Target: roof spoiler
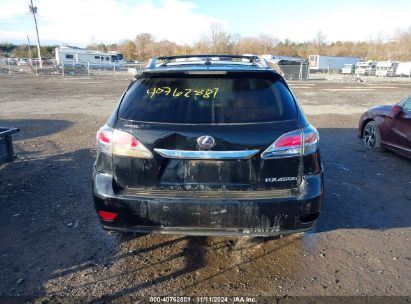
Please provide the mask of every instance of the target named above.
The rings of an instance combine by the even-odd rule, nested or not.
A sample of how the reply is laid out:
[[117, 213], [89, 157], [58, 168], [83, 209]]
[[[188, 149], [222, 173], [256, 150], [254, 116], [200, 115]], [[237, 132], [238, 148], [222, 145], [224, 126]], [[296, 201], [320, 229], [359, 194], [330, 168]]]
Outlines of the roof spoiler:
[[250, 63], [262, 65], [264, 67], [268, 67], [266, 60], [258, 56], [254, 55], [239, 55], [217, 54], [201, 54], [197, 55], [186, 55], [164, 56], [156, 57], [150, 59], [145, 69], [155, 69], [160, 60], [162, 66], [166, 65], [173, 60], [179, 59], [183, 59], [196, 58], [204, 59], [206, 65], [210, 65], [212, 61], [215, 61], [214, 58], [218, 58], [218, 60], [231, 59], [247, 59]]

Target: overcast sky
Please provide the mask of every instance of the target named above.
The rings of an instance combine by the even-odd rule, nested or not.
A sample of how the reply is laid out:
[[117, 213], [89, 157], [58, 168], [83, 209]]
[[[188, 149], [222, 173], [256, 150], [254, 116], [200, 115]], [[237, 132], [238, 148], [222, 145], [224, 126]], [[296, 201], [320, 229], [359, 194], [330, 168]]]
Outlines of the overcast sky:
[[[52, 43], [84, 46], [93, 41], [98, 42], [111, 43], [133, 38], [138, 34], [144, 32], [152, 33], [157, 39], [166, 39], [181, 43], [192, 43], [208, 30], [211, 24], [219, 22], [226, 31], [244, 36], [255, 36], [259, 34], [269, 34], [280, 39], [288, 39], [301, 42], [314, 39], [315, 33], [322, 29], [327, 41], [348, 40], [368, 40], [376, 37], [382, 33], [384, 37], [388, 37], [398, 29], [408, 29], [411, 25], [411, 0], [396, 0], [390, 1], [372, 0], [354, 0], [336, 1], [314, 0], [307, 1], [244, 0], [110, 0], [34, 0], [34, 4], [38, 7], [38, 12], [40, 39], [45, 44]], [[32, 17], [28, 13], [28, 0], [0, 0], [0, 42], [11, 42], [18, 43], [25, 42], [28, 34], [34, 44], [35, 35]]]

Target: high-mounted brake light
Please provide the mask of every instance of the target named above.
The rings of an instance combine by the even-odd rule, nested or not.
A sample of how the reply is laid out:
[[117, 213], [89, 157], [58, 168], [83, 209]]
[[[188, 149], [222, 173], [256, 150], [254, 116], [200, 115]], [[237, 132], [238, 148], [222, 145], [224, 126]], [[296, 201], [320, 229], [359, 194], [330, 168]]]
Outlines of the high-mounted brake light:
[[126, 156], [140, 158], [152, 158], [153, 156], [151, 152], [136, 138], [131, 134], [126, 132], [111, 128], [105, 125], [97, 132], [97, 147], [99, 151], [108, 154], [118, 156]]
[[269, 158], [290, 157], [294, 156], [312, 154], [317, 150], [319, 142], [319, 133], [313, 126], [308, 126], [301, 130], [296, 130], [282, 135], [262, 153], [261, 157], [264, 159]]
[[227, 73], [227, 71], [186, 71], [185, 74], [194, 75], [226, 75]]

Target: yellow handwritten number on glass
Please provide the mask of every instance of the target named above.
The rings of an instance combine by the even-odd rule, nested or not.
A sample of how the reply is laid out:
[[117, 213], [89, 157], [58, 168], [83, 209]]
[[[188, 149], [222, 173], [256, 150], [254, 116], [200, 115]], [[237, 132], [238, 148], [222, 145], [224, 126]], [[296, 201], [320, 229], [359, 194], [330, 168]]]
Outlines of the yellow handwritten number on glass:
[[149, 96], [150, 99], [157, 95], [164, 93], [166, 96], [170, 94], [173, 89], [173, 93], [172, 96], [175, 97], [180, 97], [182, 94], [185, 98], [189, 98], [192, 96], [191, 93], [194, 93], [194, 96], [200, 96], [206, 99], [208, 99], [211, 97], [216, 98], [217, 93], [219, 92], [219, 88], [210, 89], [212, 88], [204, 89], [195, 89], [197, 90], [189, 89], [185, 89], [182, 91], [180, 91], [176, 88], [166, 87], [163, 87], [159, 88], [151, 88], [146, 91], [146, 92]]

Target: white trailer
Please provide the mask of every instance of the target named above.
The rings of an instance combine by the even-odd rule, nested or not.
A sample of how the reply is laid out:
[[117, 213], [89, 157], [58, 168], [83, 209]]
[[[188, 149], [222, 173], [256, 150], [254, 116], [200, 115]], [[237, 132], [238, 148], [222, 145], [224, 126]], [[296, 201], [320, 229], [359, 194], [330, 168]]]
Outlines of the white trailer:
[[399, 62], [393, 61], [381, 61], [376, 63], [376, 70], [375, 75], [378, 76], [387, 77], [391, 77], [396, 75], [396, 70], [398, 66]]
[[341, 71], [341, 74], [354, 74], [355, 68], [355, 64], [344, 64], [344, 65]]
[[333, 56], [313, 55], [309, 55], [309, 62], [310, 70], [314, 71], [327, 70], [341, 70], [345, 64], [355, 64], [361, 60], [361, 58], [357, 57], [351, 57]]
[[369, 60], [367, 61], [359, 62], [356, 64], [355, 73], [356, 75], [369, 76], [375, 76], [376, 70], [376, 66], [377, 62], [375, 61]]
[[406, 76], [411, 77], [411, 62], [400, 62], [396, 70], [396, 75], [399, 76]]
[[124, 64], [123, 54], [116, 52], [103, 52], [73, 47], [59, 47], [55, 49], [56, 62], [58, 66], [64, 65], [65, 66], [81, 67], [102, 68], [102, 69], [107, 68], [122, 67]]

